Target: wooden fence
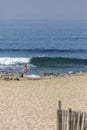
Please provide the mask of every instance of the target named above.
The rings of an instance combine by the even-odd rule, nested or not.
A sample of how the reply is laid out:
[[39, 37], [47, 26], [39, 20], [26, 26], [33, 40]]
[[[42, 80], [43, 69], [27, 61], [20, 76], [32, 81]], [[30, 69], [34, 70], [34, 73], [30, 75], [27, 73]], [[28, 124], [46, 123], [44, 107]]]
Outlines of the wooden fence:
[[87, 130], [87, 113], [85, 112], [76, 112], [71, 110], [73, 109], [66, 110], [62, 110], [61, 107], [61, 101], [59, 101], [59, 110], [57, 112], [57, 118], [58, 118], [57, 122], [58, 126], [57, 125], [58, 130]]

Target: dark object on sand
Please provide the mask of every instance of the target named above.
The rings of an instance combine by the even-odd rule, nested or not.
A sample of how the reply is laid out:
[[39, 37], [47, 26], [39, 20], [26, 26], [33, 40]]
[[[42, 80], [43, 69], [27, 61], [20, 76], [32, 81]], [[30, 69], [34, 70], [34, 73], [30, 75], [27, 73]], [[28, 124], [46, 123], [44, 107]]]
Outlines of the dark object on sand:
[[21, 72], [20, 77], [23, 77], [23, 73], [22, 74]]

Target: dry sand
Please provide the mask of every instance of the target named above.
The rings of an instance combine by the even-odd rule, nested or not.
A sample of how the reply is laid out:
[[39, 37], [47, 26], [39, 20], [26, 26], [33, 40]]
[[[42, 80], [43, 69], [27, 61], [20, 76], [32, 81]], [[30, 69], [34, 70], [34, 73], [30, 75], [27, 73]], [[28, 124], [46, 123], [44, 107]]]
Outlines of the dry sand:
[[73, 110], [82, 111], [87, 111], [87, 74], [77, 74], [79, 75], [74, 75], [70, 76], [53, 78], [54, 79], [33, 80], [23, 79], [19, 81], [0, 81], [0, 130], [57, 130], [57, 114], [58, 104], [58, 100], [61, 100], [63, 105], [62, 106], [63, 110], [64, 109], [72, 108]]

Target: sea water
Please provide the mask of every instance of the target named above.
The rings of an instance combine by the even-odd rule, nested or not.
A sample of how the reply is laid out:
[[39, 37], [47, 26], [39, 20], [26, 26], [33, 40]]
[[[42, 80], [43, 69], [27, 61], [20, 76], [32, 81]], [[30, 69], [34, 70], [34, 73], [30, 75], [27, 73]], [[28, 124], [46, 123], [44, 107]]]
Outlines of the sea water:
[[3, 20], [5, 21], [0, 21], [0, 71], [13, 72], [22, 72], [22, 71], [24, 64], [27, 64], [28, 68], [28, 73], [31, 74], [38, 74], [40, 75], [46, 72], [49, 73], [60, 73], [64, 74], [76, 72], [86, 72], [87, 70], [87, 21], [39, 21], [19, 20], [6, 20], [8, 21]]

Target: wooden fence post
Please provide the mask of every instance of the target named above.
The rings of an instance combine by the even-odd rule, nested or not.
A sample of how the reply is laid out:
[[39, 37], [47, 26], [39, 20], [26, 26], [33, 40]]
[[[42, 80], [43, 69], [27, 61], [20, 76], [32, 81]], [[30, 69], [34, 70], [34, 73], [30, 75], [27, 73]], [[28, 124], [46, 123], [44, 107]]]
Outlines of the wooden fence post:
[[57, 125], [58, 123], [58, 130], [62, 130], [62, 114], [61, 105], [61, 101], [59, 101], [59, 108], [57, 112], [57, 117], [58, 121]]
[[69, 109], [69, 130], [72, 130], [72, 126], [71, 123], [72, 125], [71, 117], [72, 111], [73, 110]]

